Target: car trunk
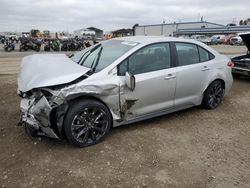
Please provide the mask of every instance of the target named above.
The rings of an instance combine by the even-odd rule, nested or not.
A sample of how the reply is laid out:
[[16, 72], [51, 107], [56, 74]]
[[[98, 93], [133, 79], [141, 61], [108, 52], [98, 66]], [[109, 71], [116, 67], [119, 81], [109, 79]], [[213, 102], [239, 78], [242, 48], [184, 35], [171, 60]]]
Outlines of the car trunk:
[[234, 62], [234, 66], [237, 67], [250, 69], [250, 54], [245, 55], [239, 56], [232, 58], [232, 61]]
[[232, 61], [234, 62], [234, 67], [236, 68], [240, 68], [249, 69], [250, 72], [250, 53], [249, 55], [250, 49], [250, 33], [246, 33], [244, 34], [240, 34], [240, 36], [242, 39], [244, 43], [248, 49], [248, 51], [246, 55], [237, 56], [233, 58], [232, 57]]

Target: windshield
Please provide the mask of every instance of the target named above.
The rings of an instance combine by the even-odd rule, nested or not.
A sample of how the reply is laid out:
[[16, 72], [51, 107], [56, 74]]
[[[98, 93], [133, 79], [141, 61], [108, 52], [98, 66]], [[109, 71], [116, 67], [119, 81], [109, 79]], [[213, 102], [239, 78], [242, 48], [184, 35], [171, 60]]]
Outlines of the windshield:
[[97, 44], [74, 54], [72, 57], [70, 57], [73, 61], [83, 66], [90, 68], [93, 72], [97, 72], [103, 69], [111, 64], [121, 56], [125, 54], [128, 51], [137, 45], [138, 45], [138, 43], [120, 40], [109, 40]]

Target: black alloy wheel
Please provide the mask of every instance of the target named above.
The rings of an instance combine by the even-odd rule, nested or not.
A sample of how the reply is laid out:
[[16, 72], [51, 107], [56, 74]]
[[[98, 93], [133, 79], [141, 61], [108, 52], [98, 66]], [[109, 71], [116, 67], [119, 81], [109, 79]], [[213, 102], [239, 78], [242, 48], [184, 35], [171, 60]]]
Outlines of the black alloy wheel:
[[72, 144], [79, 147], [83, 147], [93, 145], [99, 143], [106, 135], [108, 133], [111, 126], [112, 119], [109, 111], [105, 105], [97, 101], [91, 100], [84, 100], [82, 101], [78, 101], [73, 103], [67, 114], [65, 118], [64, 127], [65, 134], [68, 141]]
[[224, 86], [222, 82], [218, 80], [212, 82], [207, 89], [204, 94], [203, 102], [203, 106], [207, 109], [215, 109], [222, 101], [224, 94], [225, 90]]

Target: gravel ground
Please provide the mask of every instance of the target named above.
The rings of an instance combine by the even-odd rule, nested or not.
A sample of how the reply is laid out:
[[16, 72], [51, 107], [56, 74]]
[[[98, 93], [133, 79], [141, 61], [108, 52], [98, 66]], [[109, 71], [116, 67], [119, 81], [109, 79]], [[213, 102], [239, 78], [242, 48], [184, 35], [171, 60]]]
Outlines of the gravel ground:
[[[64, 141], [57, 141], [45, 138], [39, 139], [33, 139], [27, 136], [22, 127], [16, 127], [19, 117], [19, 99], [16, 93], [16, 74], [22, 54], [16, 52], [11, 55], [0, 52], [0, 145], [2, 151], [0, 155], [0, 186], [5, 187], [168, 187], [189, 188], [204, 187], [213, 188], [250, 187], [250, 87], [250, 79], [246, 78], [235, 80], [230, 94], [224, 98], [223, 102], [217, 109], [208, 111], [197, 107], [138, 123], [112, 129], [110, 133], [102, 143], [91, 147], [79, 149], [73, 147]], [[230, 54], [235, 54], [234, 50]], [[240, 53], [244, 53], [243, 49]]]

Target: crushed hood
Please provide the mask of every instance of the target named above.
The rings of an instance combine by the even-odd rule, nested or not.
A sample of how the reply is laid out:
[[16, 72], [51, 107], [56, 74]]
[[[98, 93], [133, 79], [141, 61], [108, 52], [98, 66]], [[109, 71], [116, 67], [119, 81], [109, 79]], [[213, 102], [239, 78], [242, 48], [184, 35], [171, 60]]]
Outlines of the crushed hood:
[[241, 33], [243, 34], [239, 34], [247, 48], [248, 48], [249, 53], [250, 51], [250, 33]]
[[74, 62], [70, 59], [64, 54], [37, 54], [24, 57], [21, 64], [21, 69], [18, 76], [18, 89], [23, 92], [25, 92], [35, 88], [65, 84], [73, 81], [87, 73], [90, 69], [82, 66]]

